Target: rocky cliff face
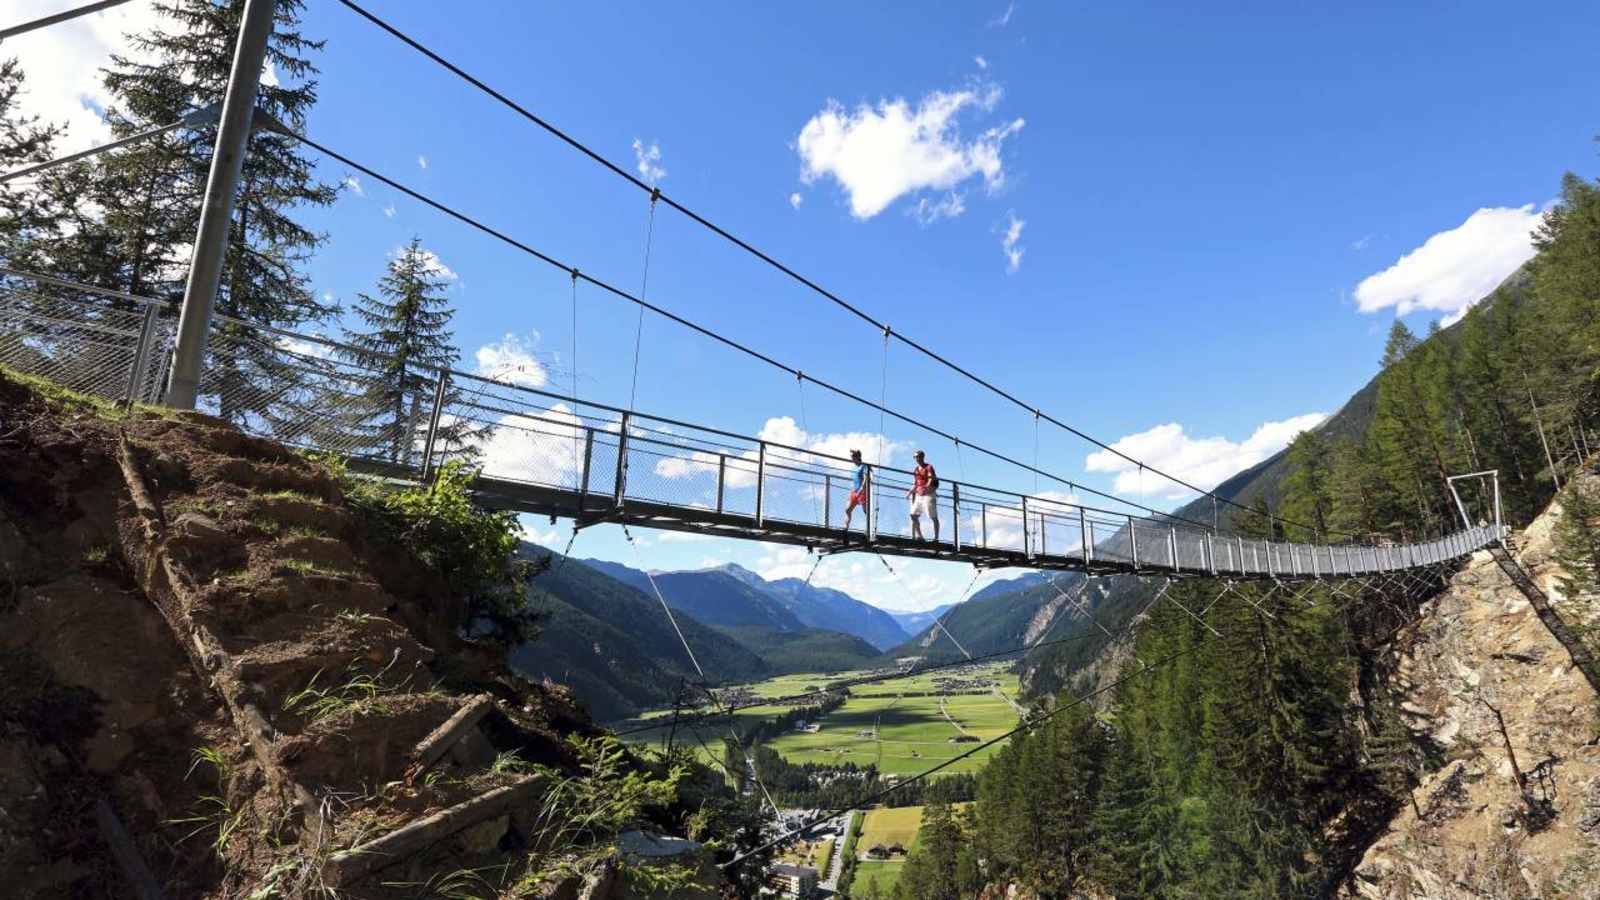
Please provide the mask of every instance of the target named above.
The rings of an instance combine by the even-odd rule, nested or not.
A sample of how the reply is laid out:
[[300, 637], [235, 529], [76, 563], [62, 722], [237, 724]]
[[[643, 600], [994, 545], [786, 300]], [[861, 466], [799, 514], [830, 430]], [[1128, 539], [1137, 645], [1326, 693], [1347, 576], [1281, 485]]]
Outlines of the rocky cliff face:
[[[1340, 896], [1368, 898], [1600, 898], [1600, 707], [1595, 694], [1513, 584], [1486, 553], [1479, 553], [1392, 643], [1390, 690], [1396, 691], [1413, 730], [1434, 742], [1445, 763], [1428, 775], [1358, 864]], [[1562, 573], [1552, 559], [1553, 529], [1563, 512], [1557, 504], [1517, 538], [1517, 556], [1569, 624], [1594, 624], [1600, 605], [1591, 598], [1562, 598], [1556, 580]]]

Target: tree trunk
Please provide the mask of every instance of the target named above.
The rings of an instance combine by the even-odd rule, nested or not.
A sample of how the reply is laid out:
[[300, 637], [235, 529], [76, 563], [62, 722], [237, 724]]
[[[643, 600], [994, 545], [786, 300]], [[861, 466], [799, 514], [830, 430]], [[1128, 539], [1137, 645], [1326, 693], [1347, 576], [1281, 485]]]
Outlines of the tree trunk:
[[1593, 656], [1582, 640], [1571, 632], [1556, 610], [1551, 605], [1548, 598], [1522, 567], [1502, 545], [1494, 544], [1489, 548], [1497, 563], [1516, 587], [1527, 597], [1541, 621], [1552, 635], [1566, 650], [1574, 665], [1586, 679], [1596, 694], [1600, 696], [1600, 670]]

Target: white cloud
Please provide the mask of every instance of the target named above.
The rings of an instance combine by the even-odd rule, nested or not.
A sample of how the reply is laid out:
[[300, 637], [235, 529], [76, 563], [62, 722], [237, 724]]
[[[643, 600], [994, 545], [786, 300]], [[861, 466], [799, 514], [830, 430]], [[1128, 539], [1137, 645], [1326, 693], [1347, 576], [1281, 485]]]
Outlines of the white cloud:
[[474, 356], [479, 375], [527, 387], [540, 388], [549, 383], [549, 373], [547, 367], [537, 356], [539, 337], [536, 332], [530, 340], [508, 332], [502, 340], [479, 347]]
[[[101, 81], [100, 71], [114, 53], [136, 61], [154, 61], [150, 54], [136, 50], [126, 35], [154, 30], [174, 31], [176, 24], [157, 13], [154, 3], [132, 3], [10, 38], [4, 44], [3, 55], [17, 58], [27, 79], [17, 103], [24, 114], [37, 115], [49, 122], [67, 124], [68, 132], [55, 148], [58, 153], [75, 151], [105, 142], [111, 135], [100, 113], [113, 100]], [[37, 0], [0, 0], [0, 21], [11, 23], [35, 18], [45, 11]]]
[[662, 543], [695, 543], [708, 542], [716, 540], [714, 536], [702, 533], [692, 532], [662, 531], [657, 536], [658, 541]]
[[1354, 294], [1358, 309], [1366, 314], [1393, 306], [1399, 316], [1420, 309], [1449, 313], [1449, 322], [1459, 318], [1470, 306], [1491, 292], [1495, 287], [1534, 254], [1530, 236], [1542, 219], [1532, 203], [1516, 208], [1480, 208], [1456, 228], [1434, 234], [1387, 269], [1363, 279]]
[[416, 158], [420, 169], [426, 170], [429, 166], [429, 159], [424, 155], [420, 155]]
[[989, 64], [985, 57], [981, 55], [974, 56], [974, 61], [980, 70], [986, 70], [989, 66]]
[[[327, 344], [316, 341], [286, 336], [279, 336], [276, 340], [277, 346], [286, 352], [299, 356], [326, 360], [333, 357], [334, 351], [332, 347]], [[322, 335], [312, 335], [318, 337]]]
[[1015, 11], [1015, 2], [1010, 2], [1003, 13], [992, 20], [988, 23], [990, 28], [1004, 28], [1009, 24]]
[[846, 191], [852, 215], [861, 221], [874, 217], [901, 196], [925, 190], [949, 191], [970, 178], [980, 178], [991, 193], [1005, 184], [1005, 173], [1000, 151], [1003, 141], [1024, 128], [1022, 117], [988, 129], [971, 141], [963, 141], [956, 119], [965, 110], [992, 111], [1003, 94], [998, 86], [981, 84], [954, 92], [934, 91], [923, 97], [914, 109], [905, 99], [881, 100], [873, 107], [863, 103], [851, 112], [833, 99], [804, 125], [795, 144], [802, 163], [801, 179], [808, 184], [830, 176]]
[[396, 210], [393, 204], [389, 203], [383, 209], [383, 214], [388, 218], [393, 218], [396, 214]]
[[1002, 241], [1002, 249], [1007, 261], [1007, 273], [1014, 273], [1019, 270], [1025, 250], [1019, 243], [1026, 221], [1018, 218], [1013, 211], [1007, 211], [1008, 221]]
[[[769, 447], [768, 460], [786, 460], [804, 464], [817, 463], [836, 468], [844, 475], [850, 450], [859, 449], [865, 462], [874, 465], [892, 466], [898, 456], [909, 449], [909, 445], [866, 432], [832, 433], [809, 433], [800, 428], [791, 416], [768, 418], [757, 436], [770, 444], [781, 444], [798, 450]], [[756, 482], [758, 453], [752, 449], [722, 457], [715, 453], [698, 451], [662, 458], [655, 463], [654, 472], [661, 477], [675, 480], [706, 476], [714, 477], [720, 466], [724, 468], [724, 479], [727, 489], [752, 488]], [[819, 488], [797, 488], [807, 501], [821, 494]], [[811, 454], [823, 454], [837, 459], [822, 460]]]
[[1364, 250], [1370, 245], [1373, 235], [1369, 234], [1351, 242], [1350, 249], [1357, 252]]
[[349, 175], [344, 178], [342, 183], [345, 189], [356, 196], [364, 198], [366, 195], [363, 186], [357, 177], [353, 175]]
[[272, 60], [268, 59], [263, 66], [260, 78], [260, 83], [265, 86], [276, 87], [281, 86], [281, 81], [280, 76], [275, 64]]
[[960, 216], [965, 210], [964, 195], [960, 192], [953, 191], [947, 193], [937, 200], [931, 200], [926, 197], [919, 198], [918, 203], [910, 212], [920, 224], [930, 225], [944, 219], [950, 219]]
[[803, 198], [801, 194], [797, 192], [794, 192], [789, 195], [788, 201], [792, 208], [798, 210], [803, 202]]
[[[1210, 489], [1240, 471], [1265, 459], [1283, 448], [1300, 432], [1311, 429], [1325, 420], [1326, 414], [1318, 412], [1262, 424], [1243, 442], [1235, 442], [1223, 437], [1192, 438], [1178, 423], [1168, 423], [1122, 438], [1112, 444], [1113, 448], [1148, 465], [1206, 489]], [[1107, 451], [1102, 450], [1088, 455], [1085, 465], [1089, 472], [1115, 473], [1114, 490], [1118, 494], [1177, 499], [1187, 495], [1187, 491]]]
[[[578, 419], [565, 404], [558, 403], [546, 408], [530, 408], [527, 415], [503, 415], [487, 428], [475, 423], [464, 423], [470, 430], [465, 443], [478, 451], [477, 462], [488, 476], [535, 483], [575, 486], [582, 466], [583, 433]], [[451, 416], [441, 417], [441, 425], [448, 427], [463, 423]]]
[[653, 142], [647, 146], [641, 140], [636, 138], [631, 145], [636, 158], [636, 170], [641, 178], [652, 185], [659, 184], [668, 174], [662, 163], [662, 154], [658, 144]]
[[[459, 275], [444, 263], [437, 253], [427, 248], [421, 248], [419, 253], [422, 257], [424, 270], [429, 273], [448, 282], [459, 282]], [[397, 259], [408, 249], [405, 245], [391, 250], [390, 259]]]

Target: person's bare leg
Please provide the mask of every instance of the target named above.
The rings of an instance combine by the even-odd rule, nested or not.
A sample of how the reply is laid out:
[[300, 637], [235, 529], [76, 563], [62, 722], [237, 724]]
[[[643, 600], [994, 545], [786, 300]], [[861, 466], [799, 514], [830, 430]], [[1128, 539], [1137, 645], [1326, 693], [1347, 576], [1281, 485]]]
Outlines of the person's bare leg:
[[935, 507], [930, 513], [930, 517], [933, 527], [933, 531], [934, 535], [933, 539], [936, 544], [939, 540], [940, 536], [940, 522]]
[[910, 518], [911, 522], [912, 537], [916, 540], [924, 540], [921, 528], [920, 520], [920, 516], [916, 514], [912, 514]]

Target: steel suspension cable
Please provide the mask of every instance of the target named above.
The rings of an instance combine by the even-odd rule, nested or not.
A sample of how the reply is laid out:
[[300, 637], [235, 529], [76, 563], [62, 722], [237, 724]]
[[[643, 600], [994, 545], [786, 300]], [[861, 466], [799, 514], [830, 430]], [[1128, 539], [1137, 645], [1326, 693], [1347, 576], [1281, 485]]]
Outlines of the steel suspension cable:
[[[809, 375], [770, 356], [589, 274], [536, 248], [350, 158], [303, 134], [284, 132], [328, 157], [396, 190], [417, 201], [564, 272], [575, 273], [578, 279], [626, 301], [630, 302], [725, 346], [796, 377], [802, 377], [839, 396], [868, 407], [896, 420], [948, 440], [960, 441], [954, 434], [873, 401], [855, 392]], [[1179, 522], [1210, 530], [1205, 524], [1090, 487], [1075, 480], [1040, 469], [1037, 474], [1076, 491], [1081, 491], [1172, 522]], [[974, 443], [961, 441], [980, 453], [1028, 472], [1035, 472], [1035, 467], [1010, 456]]]
[[[889, 334], [888, 325], [763, 251], [663, 193], [543, 118], [527, 109], [352, 0], [338, 0], [343, 5], [381, 29], [639, 189], [655, 193], [670, 207], [860, 319]], [[1130, 464], [1143, 465], [1141, 461], [1022, 400], [994, 383], [903, 334], [894, 333], [894, 337], [910, 348], [1015, 405], [1030, 412], [1038, 411], [1044, 420]], [[1258, 511], [1158, 469], [1146, 466], [1155, 474], [1181, 487], [1251, 515], [1261, 515]], [[1302, 527], [1309, 526], [1269, 515], [1269, 520]]]
[[846, 807], [838, 807], [826, 810], [797, 827], [722, 864], [723, 869], [735, 868], [749, 858], [781, 844], [827, 820], [843, 813], [869, 806], [912, 783], [924, 780], [942, 770], [984, 751], [1017, 735], [1031, 730], [1068, 710], [1087, 702], [1095, 697], [1115, 689], [1141, 675], [1171, 663], [1178, 659], [1198, 651], [1204, 644], [1197, 643], [1190, 647], [1177, 651], [1137, 671], [1122, 676], [1032, 719], [1025, 719], [1016, 727], [996, 737], [975, 746], [928, 769], [902, 779], [863, 798], [858, 802]]
[[[640, 295], [641, 300], [647, 296], [648, 279], [653, 239], [653, 231], [659, 190], [652, 194], [650, 201]], [[630, 390], [629, 411], [633, 410], [635, 406], [644, 320], [645, 306], [639, 306], [633, 362], [633, 370]]]
[[[707, 683], [707, 676], [690, 647], [671, 609], [649, 569], [640, 566], [674, 629], [689, 659], [700, 676], [702, 687]], [[778, 810], [760, 777], [758, 771], [730, 718], [729, 730], [750, 769], [751, 776], [756, 782], [768, 804], [776, 815]], [[627, 526], [624, 522], [622, 526], [626, 538], [633, 550], [637, 562], [639, 558], [638, 545]], [[710, 687], [704, 687], [705, 692], [714, 704], [720, 706], [721, 700]]]
[[0, 30], [0, 42], [40, 28], [46, 27], [121, 5], [129, 0], [98, 0], [79, 7], [46, 16]]

